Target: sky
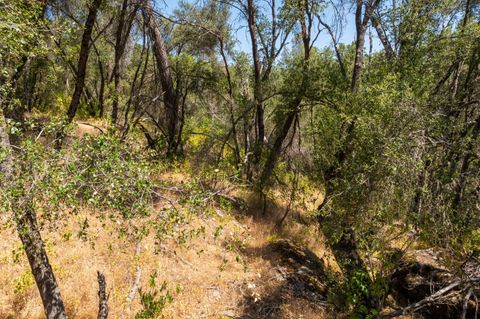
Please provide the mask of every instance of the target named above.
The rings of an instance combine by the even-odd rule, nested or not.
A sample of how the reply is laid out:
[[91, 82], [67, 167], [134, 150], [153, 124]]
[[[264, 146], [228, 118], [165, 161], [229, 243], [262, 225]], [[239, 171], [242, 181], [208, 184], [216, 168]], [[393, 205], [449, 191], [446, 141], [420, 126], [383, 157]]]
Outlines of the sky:
[[[245, 22], [235, 9], [232, 9], [230, 20], [230, 23], [235, 31], [237, 44], [235, 49], [249, 53], [251, 49], [250, 41], [247, 27]], [[342, 31], [339, 38], [339, 42], [349, 44], [355, 40], [355, 32], [354, 11], [353, 8], [346, 13], [342, 25]], [[176, 8], [178, 8], [178, 4], [181, 0], [155, 0], [156, 6], [157, 8], [162, 10], [166, 15], [171, 15]], [[323, 31], [318, 39], [316, 43], [316, 47], [321, 48], [328, 47], [332, 47], [332, 42], [330, 37], [326, 31]], [[373, 29], [372, 28], [373, 50], [376, 51], [380, 49], [381, 45]], [[328, 10], [324, 13], [327, 21], [331, 20], [333, 16], [333, 12]], [[368, 49], [370, 45], [367, 34], [366, 45]], [[195, 2], [195, 0], [189, 0], [186, 2]]]

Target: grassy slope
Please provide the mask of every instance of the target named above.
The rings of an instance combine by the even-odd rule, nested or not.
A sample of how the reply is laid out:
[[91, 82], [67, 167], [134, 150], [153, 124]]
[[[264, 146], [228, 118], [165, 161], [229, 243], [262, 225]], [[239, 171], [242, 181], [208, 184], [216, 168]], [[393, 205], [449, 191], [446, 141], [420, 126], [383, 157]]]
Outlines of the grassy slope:
[[[306, 213], [295, 209], [282, 230], [275, 230], [274, 221], [284, 212], [286, 203], [281, 201], [269, 203], [266, 215], [259, 215], [260, 208], [253, 195], [241, 190], [234, 190], [236, 196], [243, 198], [248, 204], [248, 209], [240, 211], [225, 211], [212, 202], [210, 214], [203, 216], [191, 214], [187, 222], [175, 230], [175, 235], [161, 243], [157, 243], [152, 233], [138, 243], [131, 235], [120, 236], [117, 230], [123, 226], [120, 222], [102, 221], [91, 217], [87, 210], [63, 223], [59, 223], [43, 231], [51, 263], [55, 271], [70, 318], [95, 318], [97, 309], [97, 293], [96, 270], [103, 271], [106, 276], [111, 318], [133, 318], [140, 307], [138, 292], [131, 303], [126, 302], [138, 268], [142, 269], [140, 287], [147, 288], [149, 277], [156, 272], [158, 282], [166, 281], [173, 296], [173, 302], [166, 307], [163, 313], [166, 318], [329, 318], [321, 303], [297, 294], [286, 283], [284, 273], [290, 270], [282, 266], [278, 253], [269, 248], [269, 243], [272, 239], [280, 237], [293, 239], [306, 245], [321, 258], [326, 255], [321, 236], [314, 227], [304, 225], [301, 220]], [[43, 318], [43, 312], [40, 299], [25, 257], [16, 234], [12, 228], [3, 228], [0, 235], [0, 318]], [[188, 176], [167, 173], [158, 178], [174, 186], [181, 180], [188, 180]], [[87, 217], [89, 221], [86, 239], [78, 236], [81, 224]], [[152, 218], [171, 203], [161, 199], [156, 205]], [[204, 231], [195, 236], [182, 236], [182, 230], [200, 230], [203, 226]], [[167, 192], [167, 198], [175, 199], [175, 194]]]

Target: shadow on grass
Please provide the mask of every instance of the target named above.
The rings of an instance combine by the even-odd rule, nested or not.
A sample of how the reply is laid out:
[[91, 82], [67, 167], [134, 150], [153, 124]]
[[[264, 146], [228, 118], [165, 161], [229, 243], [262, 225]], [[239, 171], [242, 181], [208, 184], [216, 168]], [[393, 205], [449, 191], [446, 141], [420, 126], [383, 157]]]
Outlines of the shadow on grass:
[[242, 311], [241, 315], [236, 318], [247, 319], [256, 318], [260, 319], [287, 318], [326, 318], [326, 297], [328, 290], [326, 284], [325, 266], [321, 260], [309, 249], [295, 244], [291, 241], [282, 239], [274, 241], [263, 247], [257, 248], [246, 248], [245, 255], [252, 257], [260, 257], [268, 261], [271, 266], [269, 271], [262, 276], [255, 284], [255, 289], [248, 291], [244, 294], [244, 298], [240, 304]]

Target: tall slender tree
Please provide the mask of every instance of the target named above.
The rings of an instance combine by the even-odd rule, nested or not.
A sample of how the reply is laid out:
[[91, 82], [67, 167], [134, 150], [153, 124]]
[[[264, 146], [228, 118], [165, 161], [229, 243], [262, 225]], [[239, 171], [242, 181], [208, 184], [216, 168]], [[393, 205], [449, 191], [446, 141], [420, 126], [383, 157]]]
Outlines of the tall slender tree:
[[180, 129], [180, 122], [178, 106], [178, 102], [175, 90], [166, 46], [162, 35], [154, 14], [152, 2], [146, 0], [142, 2], [142, 8], [148, 27], [149, 34], [153, 44], [153, 48], [158, 70], [158, 74], [163, 92], [162, 92], [166, 118], [166, 125], [167, 157], [171, 157], [175, 155], [180, 151], [179, 147], [181, 142]]
[[[81, 42], [75, 77], [75, 87], [67, 113], [67, 117], [65, 125], [70, 124], [73, 120], [77, 112], [81, 97], [84, 90], [88, 59], [91, 47], [92, 35], [98, 11], [103, 0], [93, 0], [89, 8], [88, 14], [85, 23]], [[60, 150], [65, 136], [64, 129], [63, 127], [57, 136], [56, 148]]]

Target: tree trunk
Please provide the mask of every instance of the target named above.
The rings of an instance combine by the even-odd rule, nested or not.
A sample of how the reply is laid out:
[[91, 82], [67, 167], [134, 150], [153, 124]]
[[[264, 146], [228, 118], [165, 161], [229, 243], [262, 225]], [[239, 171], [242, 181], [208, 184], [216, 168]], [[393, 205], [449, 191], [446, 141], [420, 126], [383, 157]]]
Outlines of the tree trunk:
[[[80, 52], [76, 72], [76, 79], [74, 92], [72, 96], [72, 99], [67, 112], [67, 120], [66, 124], [70, 124], [75, 116], [77, 111], [82, 93], [84, 89], [87, 65], [90, 48], [91, 37], [98, 10], [103, 0], [93, 0], [93, 1], [89, 10], [85, 25], [81, 43]], [[60, 149], [62, 145], [65, 135], [63, 127], [57, 136], [56, 148]]]
[[410, 206], [409, 210], [417, 224], [424, 221], [420, 217], [420, 215], [422, 208], [424, 190], [427, 179], [427, 172], [431, 163], [431, 160], [426, 160], [422, 169], [419, 174], [417, 178], [417, 183], [414, 197]]
[[64, 305], [61, 297], [59, 288], [56, 280], [45, 249], [38, 226], [36, 216], [32, 206], [31, 198], [26, 198], [27, 203], [24, 207], [19, 207], [15, 213], [15, 221], [17, 226], [17, 230], [22, 243], [30, 265], [31, 271], [34, 277], [43, 303], [45, 314], [48, 319], [60, 319], [67, 318]]
[[99, 271], [97, 271], [97, 278], [99, 286], [98, 297], [99, 295], [99, 309], [97, 319], [107, 319], [109, 311], [106, 290], [106, 282], [104, 274]]
[[99, 59], [98, 64], [99, 64], [100, 78], [100, 85], [98, 98], [99, 102], [98, 108], [99, 106], [99, 116], [101, 119], [104, 115], [104, 111], [105, 89], [105, 85], [104, 68], [103, 64]]
[[112, 104], [112, 109], [111, 118], [112, 124], [116, 124], [118, 118], [118, 114], [119, 94], [120, 96], [119, 88], [121, 76], [121, 60], [123, 56], [128, 37], [133, 23], [133, 20], [137, 11], [137, 5], [127, 17], [127, 11], [129, 4], [129, 0], [123, 0], [119, 15], [118, 22], [115, 39], [115, 44], [114, 48], [115, 54], [114, 61], [114, 65], [110, 82], [111, 82], [113, 78], [114, 86], [114, 94]]
[[325, 27], [331, 38], [337, 59], [337, 60], [339, 64], [342, 75], [344, 80], [347, 80], [347, 74], [344, 63], [343, 58], [339, 49], [338, 44], [332, 29], [329, 25], [319, 18], [319, 23], [324, 27]]
[[474, 146], [477, 141], [478, 137], [480, 133], [480, 115], [476, 120], [469, 141], [467, 148], [462, 158], [461, 163], [458, 180], [456, 182], [454, 190], [454, 197], [452, 203], [452, 208], [455, 218], [461, 218], [460, 213], [460, 209], [463, 199], [468, 176], [469, 169], [471, 162], [472, 157], [474, 157]]
[[167, 157], [173, 157], [178, 151], [178, 141], [181, 140], [179, 134], [179, 119], [177, 99], [171, 74], [166, 47], [159, 28], [155, 20], [151, 3], [148, 1], [143, 1], [143, 9], [151, 38], [154, 45], [154, 52], [157, 64], [159, 76], [163, 92], [163, 97], [166, 114], [167, 153]]
[[82, 38], [79, 57], [77, 66], [77, 70], [75, 87], [71, 102], [67, 113], [68, 123], [71, 123], [77, 111], [81, 96], [84, 88], [88, 58], [89, 57], [91, 37], [96, 18], [97, 12], [101, 4], [102, 0], [94, 0], [89, 10], [87, 18], [85, 23], [84, 32]]
[[254, 101], [256, 112], [255, 122], [256, 126], [256, 140], [254, 148], [254, 160], [256, 164], [260, 159], [262, 148], [264, 142], [265, 136], [264, 111], [263, 100], [263, 88], [261, 74], [261, 68], [258, 48], [257, 35], [257, 29], [254, 2], [253, 0], [247, 0], [247, 13], [249, 33], [252, 44], [253, 70], [254, 72]]
[[125, 22], [125, 18], [128, 2], [128, 0], [123, 0], [123, 1], [119, 16], [118, 24], [116, 32], [115, 47], [115, 54], [113, 72], [112, 74], [114, 82], [114, 94], [112, 104], [112, 111], [111, 116], [112, 124], [115, 125], [117, 120], [118, 114], [118, 102], [119, 96], [118, 88], [120, 80], [120, 60], [123, 54], [124, 45], [122, 46], [123, 31]]
[[312, 17], [309, 4], [306, 2], [300, 5], [301, 15], [299, 15], [299, 20], [301, 27], [301, 37], [304, 51], [302, 71], [302, 81], [297, 92], [291, 101], [287, 106], [287, 113], [284, 121], [277, 130], [277, 134], [273, 146], [270, 151], [260, 176], [259, 185], [261, 189], [268, 184], [278, 159], [281, 153], [283, 143], [289, 132], [291, 127], [298, 115], [306, 92], [309, 79], [309, 63], [311, 47], [311, 39]]
[[[22, 243], [30, 265], [31, 271], [37, 285], [44, 308], [47, 319], [62, 319], [67, 318], [64, 305], [61, 297], [59, 288], [52, 269], [40, 234], [31, 196], [28, 194], [21, 194], [20, 202], [23, 203], [14, 208], [14, 220], [16, 224], [17, 231]], [[0, 172], [3, 176], [2, 186], [9, 187], [11, 182], [15, 183], [13, 172], [13, 159], [11, 154], [0, 164]], [[0, 112], [0, 137], [1, 147], [10, 151], [11, 147], [9, 141], [3, 114]]]
[[0, 150], [8, 152], [3, 160], [4, 161], [0, 161], [0, 184], [1, 188], [6, 187], [7, 181], [10, 180], [13, 173], [11, 149], [10, 144], [8, 131], [5, 119], [4, 112], [0, 111]]
[[[352, 77], [351, 89], [352, 93], [356, 93], [358, 89], [362, 71], [363, 69], [364, 51], [366, 30], [370, 19], [375, 8], [378, 6], [379, 0], [368, 0], [365, 5], [363, 0], [357, 0], [355, 17], [356, 31], [356, 42], [355, 59]], [[365, 6], [365, 10], [363, 10], [364, 4]], [[362, 17], [362, 12], [363, 14], [363, 20]]]
[[392, 47], [386, 35], [385, 31], [382, 27], [380, 19], [377, 15], [373, 14], [371, 18], [372, 20], [372, 24], [376, 30], [378, 36], [383, 46], [385, 51], [385, 55], [387, 59], [387, 60], [391, 60], [394, 56], [394, 52]]
[[303, 96], [294, 100], [291, 104], [289, 108], [290, 109], [284, 122], [277, 134], [273, 145], [270, 151], [261, 174], [260, 179], [260, 184], [262, 188], [266, 185], [269, 181], [281, 152], [283, 143], [298, 113], [300, 104], [303, 98]]
[[[4, 100], [0, 102], [0, 109], [4, 111], [2, 114], [6, 118], [11, 119], [16, 122], [20, 123], [24, 123], [24, 115], [25, 109], [23, 105], [11, 107], [11, 103], [14, 98], [16, 89], [19, 83], [20, 79], [28, 67], [29, 62], [30, 64], [30, 59], [24, 56], [20, 65], [16, 69], [13, 75], [9, 80], [10, 85], [10, 89], [7, 94]], [[9, 137], [10, 144], [16, 145], [19, 144], [18, 136], [14, 134], [10, 134]]]

